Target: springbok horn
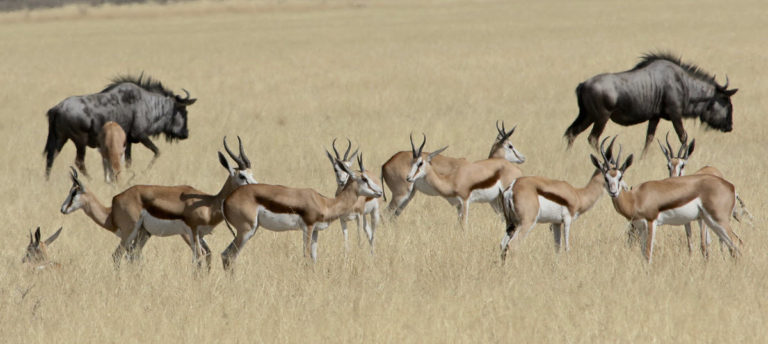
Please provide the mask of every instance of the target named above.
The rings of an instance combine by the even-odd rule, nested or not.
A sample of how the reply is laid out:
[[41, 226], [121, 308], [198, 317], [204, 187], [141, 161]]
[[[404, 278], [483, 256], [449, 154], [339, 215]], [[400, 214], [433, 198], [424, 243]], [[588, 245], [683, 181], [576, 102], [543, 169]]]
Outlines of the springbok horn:
[[418, 155], [421, 155], [422, 152], [426, 142], [426, 137], [424, 133], [423, 134], [423, 141], [419, 148], [418, 153]]
[[357, 157], [358, 162], [361, 173], [364, 173], [365, 171], [363, 164], [362, 152]]
[[335, 154], [336, 159], [341, 159], [341, 158], [335, 146], [335, 141], [336, 143], [337, 138], [334, 138], [332, 142], [332, 148]]
[[244, 151], [243, 145], [241, 139], [238, 134], [238, 137], [237, 135], [239, 147], [240, 158], [244, 164], [245, 169], [246, 168], [250, 168], [251, 164]]
[[226, 141], [226, 135], [223, 140], [223, 144], [226, 151], [233, 160], [237, 163], [239, 168], [241, 169], [245, 166], [244, 165], [240, 158], [233, 153], [229, 148]]
[[412, 148], [412, 152], [414, 160], [415, 159], [419, 156], [418, 155], [415, 148], [412, 136], [412, 133], [410, 133], [410, 141]]
[[682, 142], [679, 150], [677, 154], [678, 158], [683, 158], [683, 156], [685, 152], [687, 149], [687, 139], [686, 137], [686, 141]]
[[616, 162], [617, 166], [621, 161], [621, 155], [623, 146], [620, 143], [619, 148], [619, 152], [616, 158]]
[[669, 141], [669, 132], [667, 132], [666, 137], [666, 142], [667, 144], [669, 157], [670, 159], [674, 158], [673, 154], [673, 150]]
[[669, 155], [667, 150], [663, 145], [657, 137], [657, 142], [659, 145], [662, 152], [667, 160], [669, 160]]
[[348, 158], [351, 147], [351, 142], [349, 138], [347, 138], [348, 144], [348, 146], [345, 151], [343, 160], [346, 161]]
[[605, 152], [604, 144], [607, 140], [610, 137], [606, 137], [601, 141], [600, 146], [600, 152], [603, 159], [603, 162], [607, 165], [608, 165], [610, 161], [606, 155], [606, 150]]
[[500, 130], [499, 124], [499, 120], [497, 120], [496, 123], [497, 132], [498, 132], [500, 136], [503, 136], [504, 134], [504, 132], [501, 128]]
[[611, 162], [617, 167], [618, 167], [618, 162], [614, 159], [613, 158], [613, 146], [615, 141], [617, 137], [617, 136], [618, 135], [614, 136], [609, 145], [606, 151], [606, 155]]

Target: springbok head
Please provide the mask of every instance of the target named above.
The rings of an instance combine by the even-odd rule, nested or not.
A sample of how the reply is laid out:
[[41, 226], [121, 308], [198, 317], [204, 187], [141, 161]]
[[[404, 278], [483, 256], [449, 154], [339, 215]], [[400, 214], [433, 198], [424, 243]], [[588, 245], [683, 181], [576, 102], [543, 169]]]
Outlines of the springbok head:
[[348, 175], [348, 184], [354, 181], [357, 185], [356, 193], [360, 196], [377, 198], [383, 195], [383, 188], [377, 184], [368, 176], [363, 164], [362, 152], [357, 157], [358, 165], [360, 169], [360, 173], [355, 173], [340, 160], [336, 160], [336, 164]]
[[52, 235], [44, 241], [40, 241], [41, 237], [40, 227], [38, 227], [33, 235], [30, 231], [29, 236], [30, 241], [27, 247], [25, 256], [22, 260], [22, 263], [37, 264], [48, 262], [49, 258], [47, 252], [47, 247], [58, 237], [62, 230], [62, 226]]
[[223, 140], [223, 144], [225, 149], [228, 154], [237, 165], [236, 167], [231, 166], [229, 162], [221, 152], [218, 152], [219, 161], [225, 169], [229, 172], [229, 176], [227, 182], [233, 189], [239, 186], [249, 184], [255, 184], [258, 182], [252, 177], [251, 163], [247, 156], [245, 155], [241, 139], [238, 135], [239, 154], [235, 155], [229, 148], [226, 141], [226, 136]]
[[417, 150], [414, 144], [412, 134], [410, 136], [410, 140], [412, 148], [412, 152], [413, 156], [411, 164], [411, 168], [406, 179], [409, 182], [414, 182], [419, 179], [425, 177], [432, 159], [449, 147], [446, 146], [428, 154], [426, 157], [422, 156], [422, 152], [426, 141], [426, 137], [423, 133], [423, 141]]
[[501, 157], [513, 163], [524, 163], [526, 159], [525, 156], [516, 149], [509, 139], [511, 135], [515, 132], [516, 126], [510, 130], [506, 131], [503, 120], [501, 123], [501, 127], [499, 127], [499, 121], [496, 122], [496, 127], [498, 134], [495, 142], [491, 149], [490, 157]]
[[332, 146], [335, 156], [336, 157], [332, 156], [326, 149], [326, 154], [331, 163], [333, 167], [336, 178], [337, 184], [338, 186], [342, 186], [346, 184], [349, 178], [349, 174], [339, 167], [337, 166], [337, 162], [341, 162], [343, 164], [348, 168], [351, 169], [353, 163], [355, 158], [358, 154], [358, 148], [352, 153], [350, 155], [351, 145], [351, 141], [347, 138], [348, 145], [342, 157], [335, 146], [336, 138], [333, 139]]
[[658, 139], [657, 140], [659, 146], [667, 161], [667, 166], [669, 173], [669, 177], [677, 177], [682, 176], [686, 173], [684, 170], [687, 164], [687, 160], [694, 150], [695, 142], [694, 138], [689, 145], [685, 140], [675, 156], [669, 141], [669, 132], [667, 132], [666, 139], [666, 149]]
[[65, 214], [69, 214], [77, 210], [82, 208], [87, 202], [82, 198], [86, 197], [86, 188], [81, 182], [78, 178], [78, 174], [74, 167], [69, 166], [71, 170], [70, 175], [73, 183], [71, 187], [67, 197], [63, 203], [61, 209], [61, 213]]
[[624, 174], [627, 168], [631, 166], [633, 159], [633, 154], [630, 154], [621, 166], [618, 165], [621, 159], [621, 146], [620, 146], [618, 155], [614, 159], [612, 151], [616, 136], [612, 139], [607, 149], [603, 147], [608, 138], [608, 136], [602, 140], [600, 147], [600, 151], [602, 158], [602, 163], [598, 158], [591, 154], [590, 155], [593, 165], [601, 171], [604, 177], [606, 182], [605, 186], [609, 194], [613, 198], [618, 197], [618, 196], [622, 189], [626, 189], [623, 179]]

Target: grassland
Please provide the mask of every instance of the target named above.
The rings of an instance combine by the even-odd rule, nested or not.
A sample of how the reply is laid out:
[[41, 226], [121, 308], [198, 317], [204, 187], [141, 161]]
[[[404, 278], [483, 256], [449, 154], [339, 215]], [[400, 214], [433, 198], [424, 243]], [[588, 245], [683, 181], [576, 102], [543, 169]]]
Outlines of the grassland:
[[[635, 342], [763, 342], [768, 334], [768, 239], [765, 228], [767, 169], [765, 132], [768, 86], [763, 75], [767, 64], [768, 3], [761, 1], [646, 1], [635, 3], [596, 0], [572, 2], [549, 1], [347, 2], [206, 2], [165, 6], [85, 7], [0, 15], [0, 122], [3, 229], [0, 244], [0, 338], [7, 342]], [[538, 226], [504, 266], [500, 266], [498, 246], [504, 226], [487, 206], [473, 206], [468, 231], [458, 228], [454, 210], [443, 200], [418, 195], [397, 222], [380, 227], [375, 257], [362, 244], [344, 252], [338, 223], [321, 234], [319, 262], [311, 264], [301, 254], [300, 234], [260, 231], [247, 245], [231, 275], [222, 271], [218, 254], [232, 239], [222, 225], [208, 239], [216, 255], [211, 273], [197, 274], [186, 246], [178, 239], [150, 239], [143, 262], [114, 271], [110, 256], [119, 241], [80, 212], [65, 216], [58, 211], [71, 184], [66, 173], [75, 156], [70, 142], [57, 160], [50, 181], [45, 183], [41, 153], [47, 131], [44, 112], [66, 96], [96, 92], [115, 74], [147, 72], [174, 89], [186, 88], [200, 101], [190, 108], [190, 139], [173, 145], [157, 140], [163, 155], [151, 170], [144, 169], [151, 157], [147, 149], [135, 147], [134, 183], [171, 185], [186, 184], [214, 193], [227, 176], [215, 157], [223, 135], [242, 135], [258, 181], [313, 188], [330, 195], [335, 189], [332, 172], [323, 152], [333, 137], [349, 137], [363, 149], [368, 167], [380, 165], [394, 152], [408, 148], [408, 132], [427, 133], [427, 150], [450, 144], [447, 155], [484, 159], [494, 137], [497, 118], [519, 126], [512, 139], [529, 160], [521, 166], [526, 174], [549, 176], [583, 186], [592, 172], [585, 134], [569, 152], [561, 135], [577, 113], [574, 86], [594, 74], [631, 68], [643, 52], [669, 49], [740, 88], [734, 99], [734, 132], [726, 134], [706, 130], [692, 120], [685, 124], [697, 143], [689, 170], [712, 163], [735, 184], [754, 215], [756, 226], [734, 225], [746, 244], [738, 262], [716, 249], [710, 261], [688, 254], [682, 229], [669, 227], [661, 229], [652, 266], [645, 263], [638, 248], [625, 245], [625, 221], [616, 214], [607, 196], [574, 224], [570, 253], [555, 254], [547, 226]], [[30, 273], [20, 263], [29, 227], [42, 226], [45, 235], [64, 225], [64, 231], [51, 250], [64, 267], [52, 273]], [[663, 156], [655, 150], [628, 170], [626, 179], [631, 185], [665, 176]], [[89, 149], [86, 164], [96, 178], [85, 183], [105, 202], [126, 186], [111, 187], [102, 182], [98, 152]], [[640, 152], [646, 126], [626, 128], [610, 123], [604, 134], [618, 134], [625, 150]], [[672, 126], [662, 121], [658, 133], [663, 135]]]

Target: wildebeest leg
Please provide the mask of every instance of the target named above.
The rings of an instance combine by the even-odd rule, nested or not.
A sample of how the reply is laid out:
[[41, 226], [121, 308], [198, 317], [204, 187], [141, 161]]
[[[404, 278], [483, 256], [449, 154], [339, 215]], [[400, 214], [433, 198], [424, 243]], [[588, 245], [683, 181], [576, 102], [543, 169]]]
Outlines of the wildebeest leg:
[[677, 117], [671, 120], [676, 133], [681, 143], [686, 142], [687, 142], [687, 133], [685, 130], [683, 126], [682, 117], [680, 116], [674, 116]]
[[576, 119], [574, 121], [567, 129], [564, 136], [566, 137], [567, 141], [567, 148], [570, 149], [576, 136], [588, 128], [593, 123], [592, 119], [580, 112]]
[[594, 124], [590, 133], [588, 139], [589, 144], [594, 148], [592, 149], [598, 150], [598, 144], [599, 138], [603, 131], [607, 122], [610, 117], [610, 113], [606, 114], [601, 114], [595, 119]]
[[75, 142], [76, 146], [76, 156], [75, 163], [76, 167], [80, 170], [82, 174], [90, 179], [90, 177], [88, 173], [87, 172], [84, 162], [86, 150], [86, 145], [84, 144], [79, 143]]
[[657, 117], [658, 118], [653, 118], [648, 121], [649, 125], [648, 126], [645, 144], [641, 155], [641, 159], [645, 157], [648, 148], [651, 144], [654, 138], [656, 129], [660, 119]]
[[125, 153], [125, 163], [126, 167], [130, 167], [132, 162], [131, 151], [132, 143], [128, 140], [126, 140]]
[[146, 147], [151, 150], [154, 154], [154, 155], [147, 168], [151, 168], [155, 161], [158, 157], [160, 154], [159, 150], [154, 144], [148, 137], [143, 137], [145, 138], [140, 139], [140, 143], [141, 143]]

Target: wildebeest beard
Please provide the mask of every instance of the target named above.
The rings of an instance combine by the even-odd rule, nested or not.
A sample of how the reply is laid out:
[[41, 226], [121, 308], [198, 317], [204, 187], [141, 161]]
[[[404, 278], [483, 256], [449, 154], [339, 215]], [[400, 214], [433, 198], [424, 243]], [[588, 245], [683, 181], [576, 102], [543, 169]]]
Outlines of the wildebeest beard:
[[708, 128], [715, 129], [722, 132], [728, 132], [732, 131], [732, 109], [728, 109], [728, 110], [726, 115], [714, 114], [711, 112], [705, 112], [701, 114], [700, 119]]

